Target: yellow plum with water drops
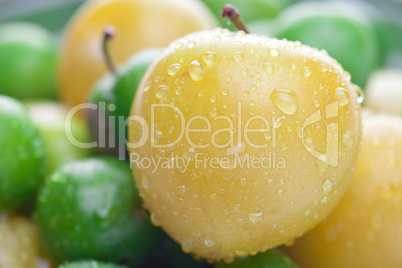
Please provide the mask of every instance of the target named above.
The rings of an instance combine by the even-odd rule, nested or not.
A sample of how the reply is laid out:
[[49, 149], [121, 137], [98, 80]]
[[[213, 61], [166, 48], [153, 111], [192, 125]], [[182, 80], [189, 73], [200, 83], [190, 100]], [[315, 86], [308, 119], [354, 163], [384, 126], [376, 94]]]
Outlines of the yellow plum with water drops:
[[291, 241], [316, 225], [330, 213], [346, 190], [357, 159], [360, 140], [360, 90], [350, 82], [350, 75], [333, 59], [324, 52], [293, 42], [220, 29], [192, 33], [172, 43], [148, 70], [142, 81], [133, 104], [129, 126], [129, 144], [130, 158], [136, 181], [154, 224], [160, 226], [175, 240], [180, 243], [184, 252], [195, 254], [212, 262], [223, 259], [228, 262], [237, 257], [255, 254]]
[[400, 246], [402, 242], [402, 182], [401, 178], [402, 170], [402, 121], [400, 117], [385, 115], [369, 115], [363, 114], [363, 141], [360, 158], [350, 186], [346, 194], [334, 211], [325, 221], [296, 241], [292, 247], [288, 248], [284, 247], [285, 251], [290, 254], [301, 267], [316, 268], [324, 267], [329, 268], [379, 267], [396, 268], [402, 267], [402, 257], [400, 253]]

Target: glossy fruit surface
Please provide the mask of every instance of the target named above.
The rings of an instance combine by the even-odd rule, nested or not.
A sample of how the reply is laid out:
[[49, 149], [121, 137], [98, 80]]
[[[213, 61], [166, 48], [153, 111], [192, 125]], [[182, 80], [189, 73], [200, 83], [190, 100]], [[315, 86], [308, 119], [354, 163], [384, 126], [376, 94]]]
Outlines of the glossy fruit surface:
[[220, 263], [214, 266], [216, 268], [298, 268], [299, 266], [294, 263], [291, 259], [284, 254], [278, 250], [274, 249], [275, 250], [270, 250], [264, 253], [257, 254], [256, 256], [250, 256], [243, 259], [240, 259], [230, 264]]
[[[30, 115], [35, 125], [40, 131], [45, 143], [47, 159], [46, 164], [46, 175], [49, 175], [58, 168], [64, 164], [71, 161], [91, 156], [91, 150], [89, 149], [80, 148], [78, 143], [77, 145], [72, 144], [76, 141], [87, 144], [91, 142], [87, 125], [82, 119], [76, 116], [72, 118], [71, 123], [66, 123], [66, 116], [68, 113], [67, 109], [59, 104], [51, 102], [28, 102], [27, 107]], [[67, 137], [66, 132], [67, 127], [71, 132], [72, 136]]]
[[35, 225], [29, 220], [23, 217], [14, 214], [4, 213], [0, 213], [0, 263], [1, 267], [34, 267], [41, 268], [50, 267], [48, 261], [40, 256], [40, 239]]
[[368, 82], [366, 88], [366, 95], [367, 97], [365, 103], [366, 106], [379, 113], [384, 113], [398, 115], [402, 115], [402, 70], [394, 69], [384, 69], [373, 73]]
[[333, 213], [322, 223], [296, 241], [292, 247], [284, 249], [303, 267], [325, 267], [329, 268], [336, 267], [383, 267], [394, 268], [402, 266], [402, 257], [399, 253], [399, 246], [402, 240], [402, 230], [401, 226], [402, 218], [402, 183], [401, 179], [402, 167], [402, 118], [383, 115], [370, 115], [363, 118], [363, 141], [360, 158], [349, 189]]
[[46, 249], [54, 259], [60, 262], [88, 259], [94, 259], [113, 262], [123, 261], [134, 266], [151, 255], [159, 233], [142, 215], [140, 209], [141, 204], [128, 164], [115, 159], [103, 158], [94, 158], [67, 163], [46, 179], [38, 198], [37, 211], [36, 217], [43, 242]]
[[267, 250], [295, 238], [314, 226], [329, 214], [345, 191], [356, 161], [360, 136], [360, 106], [357, 101], [357, 87], [350, 83], [350, 77], [335, 60], [324, 53], [300, 44], [220, 29], [191, 34], [172, 43], [148, 70], [138, 90], [132, 110], [133, 120], [129, 125], [131, 162], [139, 189], [156, 225], [160, 225], [171, 237], [182, 245], [183, 250], [213, 261], [227, 259]]
[[102, 262], [92, 261], [77, 261], [79, 262], [74, 262], [58, 266], [60, 267], [58, 268], [124, 268], [123, 266], [119, 266], [114, 264], [100, 263]]
[[136, 52], [148, 47], [162, 47], [167, 45], [173, 40], [191, 32], [214, 27], [216, 23], [208, 9], [195, 0], [101, 0], [87, 2], [78, 12], [69, 24], [63, 43], [59, 73], [59, 84], [62, 98], [68, 105], [73, 106], [86, 102], [88, 98], [88, 94], [93, 87], [95, 82], [107, 71], [101, 49], [103, 30], [106, 25], [113, 25], [117, 30], [117, 35], [110, 44], [111, 56], [120, 64], [124, 62]]
[[56, 88], [56, 50], [53, 38], [47, 30], [37, 25], [25, 23], [12, 23], [0, 25], [0, 63], [0, 94], [6, 95], [20, 99], [45, 98], [56, 98]]
[[14, 99], [0, 95], [0, 149], [0, 211], [15, 208], [34, 196], [43, 178], [45, 165], [45, 147], [43, 139], [28, 114], [24, 106]]
[[322, 3], [310, 2], [306, 2], [291, 6], [281, 14], [277, 23], [280, 25], [275, 36], [279, 38], [286, 38], [290, 40], [298, 41], [311, 46], [327, 50], [328, 54], [338, 60], [346, 71], [350, 72], [352, 77], [352, 81], [362, 87], [364, 86], [369, 75], [373, 71], [378, 67], [380, 60], [380, 47], [376, 31], [367, 18], [357, 9], [348, 3], [336, 3], [326, 2]]

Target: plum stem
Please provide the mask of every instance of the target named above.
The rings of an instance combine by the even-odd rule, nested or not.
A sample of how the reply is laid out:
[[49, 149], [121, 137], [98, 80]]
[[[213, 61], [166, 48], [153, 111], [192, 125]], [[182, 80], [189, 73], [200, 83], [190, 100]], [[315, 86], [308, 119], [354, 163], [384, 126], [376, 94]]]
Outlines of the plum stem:
[[234, 6], [230, 4], [227, 4], [223, 7], [221, 17], [222, 19], [227, 18], [233, 23], [238, 30], [241, 30], [247, 33], [251, 33], [248, 30], [246, 25], [242, 18], [238, 9]]
[[113, 26], [109, 25], [105, 27], [103, 31], [103, 35], [102, 50], [105, 61], [108, 68], [110, 72], [114, 75], [116, 74], [116, 68], [114, 63], [112, 59], [111, 58], [109, 50], [109, 40], [115, 36], [116, 32], [115, 28]]

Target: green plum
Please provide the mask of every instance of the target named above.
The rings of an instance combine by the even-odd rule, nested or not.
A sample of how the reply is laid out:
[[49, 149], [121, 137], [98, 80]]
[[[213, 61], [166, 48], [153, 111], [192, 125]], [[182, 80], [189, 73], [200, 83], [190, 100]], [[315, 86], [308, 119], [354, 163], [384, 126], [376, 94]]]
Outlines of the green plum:
[[140, 198], [132, 176], [128, 163], [112, 158], [92, 158], [70, 162], [62, 166], [46, 179], [38, 197], [35, 216], [45, 249], [58, 262], [74, 261], [85, 259], [95, 259], [101, 261], [122, 263], [132, 266], [137, 265], [151, 256], [159, 238], [159, 230], [152, 226], [149, 220], [143, 217]]
[[373, 26], [360, 10], [347, 3], [324, 2], [320, 3], [314, 2], [306, 2], [294, 5], [285, 10], [278, 19], [277, 24], [278, 24], [275, 36], [278, 38], [284, 38], [295, 41], [299, 41], [303, 43], [320, 49], [324, 49], [341, 64], [345, 70], [350, 72], [352, 78], [352, 82], [363, 88], [370, 74], [379, 66], [380, 60], [380, 46], [376, 32]]
[[398, 68], [402, 70], [402, 26], [384, 19], [380, 19], [373, 22], [374, 26], [378, 32], [380, 41], [381, 49], [382, 62], [385, 66]]
[[254, 256], [250, 256], [242, 259], [237, 260], [231, 264], [221, 263], [216, 264], [214, 268], [298, 268], [299, 266], [294, 263], [290, 258], [278, 250], [274, 249], [263, 253], [260, 253]]
[[12, 209], [22, 205], [36, 194], [37, 190], [43, 179], [45, 167], [45, 157], [46, 157], [44, 140], [35, 126], [26, 109], [20, 102], [12, 98], [0, 95], [0, 158], [0, 211], [7, 209]]
[[56, 72], [57, 56], [55, 44], [52, 35], [45, 29], [34, 24], [24, 23], [9, 23], [0, 25], [0, 94], [6, 95], [20, 99], [45, 98], [55, 98], [57, 93], [56, 88]]
[[57, 268], [126, 268], [123, 266], [119, 266], [114, 264], [97, 262], [98, 261], [76, 261], [78, 262], [74, 262], [66, 264], [61, 265]]
[[72, 117], [70, 129], [74, 140], [71, 141], [66, 137], [66, 127], [68, 127], [65, 123], [66, 116], [68, 112], [62, 105], [52, 102], [30, 102], [26, 104], [31, 117], [43, 136], [45, 142], [47, 159], [46, 168], [46, 175], [49, 175], [59, 167], [68, 162], [73, 160], [85, 158], [91, 156], [91, 150], [83, 148], [73, 144], [73, 141], [75, 140], [82, 143], [87, 143], [91, 142], [88, 126], [86, 124], [85, 120], [77, 116]]
[[[99, 148], [102, 153], [114, 155], [125, 155], [125, 145], [127, 128], [124, 121], [129, 117], [131, 106], [134, 96], [143, 76], [150, 65], [159, 55], [162, 49], [157, 48], [150, 48], [141, 51], [135, 54], [118, 70], [114, 73], [109, 74], [104, 77], [96, 84], [91, 93], [89, 98], [90, 102], [99, 105], [97, 110], [88, 110], [87, 116], [92, 136], [98, 141]], [[110, 140], [109, 135], [113, 137], [114, 143], [102, 146], [101, 142], [103, 133], [107, 136], [103, 140]], [[110, 120], [114, 121], [113, 129], [110, 129]], [[106, 122], [100, 126], [99, 126], [99, 121]]]

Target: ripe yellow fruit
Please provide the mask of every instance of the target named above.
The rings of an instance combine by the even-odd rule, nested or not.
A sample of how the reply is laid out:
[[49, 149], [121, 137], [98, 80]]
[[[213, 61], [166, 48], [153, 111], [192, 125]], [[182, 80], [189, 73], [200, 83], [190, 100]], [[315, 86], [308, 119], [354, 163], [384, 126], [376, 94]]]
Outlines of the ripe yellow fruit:
[[313, 268], [366, 267], [378, 268], [382, 267], [393, 268], [402, 267], [402, 257], [400, 253], [400, 246], [402, 242], [402, 182], [401, 178], [402, 170], [402, 121], [401, 117], [382, 115], [363, 116], [363, 143], [359, 160], [348, 191], [332, 214], [322, 223], [296, 241], [292, 247], [284, 249], [303, 267]]
[[34, 224], [27, 219], [20, 216], [8, 214], [3, 212], [0, 216], [0, 267], [50, 267], [48, 260], [40, 258], [40, 244], [38, 232]]
[[346, 190], [350, 175], [355, 166], [360, 138], [360, 109], [356, 87], [350, 83], [350, 77], [337, 62], [324, 52], [293, 42], [279, 40], [238, 32], [217, 29], [195, 33], [173, 42], [147, 71], [137, 93], [129, 126], [129, 150], [136, 181], [154, 224], [159, 225], [174, 239], [182, 245], [183, 252], [190, 252], [212, 261], [223, 259], [229, 261], [236, 257], [252, 254], [272, 248], [298, 237], [324, 219], [332, 210]]
[[162, 47], [167, 45], [175, 39], [192, 32], [215, 27], [217, 23], [208, 9], [196, 0], [97, 0], [86, 3], [73, 18], [68, 27], [63, 42], [59, 70], [59, 85], [61, 97], [68, 105], [73, 106], [86, 102], [87, 96], [93, 85], [106, 71], [106, 67], [101, 48], [104, 26], [111, 25], [116, 28], [117, 34], [110, 43], [109, 49], [113, 59], [120, 65], [136, 52], [142, 49], [150, 47]]

